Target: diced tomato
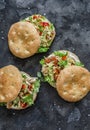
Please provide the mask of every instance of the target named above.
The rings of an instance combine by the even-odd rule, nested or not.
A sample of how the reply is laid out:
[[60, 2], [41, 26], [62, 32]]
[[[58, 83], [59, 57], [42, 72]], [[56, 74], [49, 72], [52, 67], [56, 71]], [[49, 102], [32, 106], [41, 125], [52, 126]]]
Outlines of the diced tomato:
[[39, 32], [40, 37], [42, 34], [42, 32]]
[[41, 22], [40, 24], [44, 27], [49, 26], [49, 23], [47, 22]]
[[32, 85], [29, 85], [28, 88], [30, 92], [32, 88]]
[[25, 89], [26, 87], [26, 85], [24, 83], [22, 86], [22, 89]]
[[57, 66], [58, 65], [58, 61], [55, 57], [54, 61], [54, 65]]
[[42, 16], [40, 15], [34, 15], [33, 18], [34, 19], [42, 18]]
[[39, 16], [35, 15], [34, 14], [33, 19], [37, 19], [38, 17]]
[[66, 60], [67, 58], [68, 57], [64, 56], [63, 55], [62, 60]]
[[27, 103], [22, 103], [21, 101], [21, 106], [22, 108], [26, 108], [27, 107]]
[[54, 77], [55, 81], [57, 79], [59, 72], [60, 74], [60, 69], [59, 68], [55, 68], [54, 73], [55, 71]]
[[50, 63], [51, 61], [51, 59], [49, 58], [45, 58], [45, 63]]
[[53, 61], [55, 65], [56, 63], [57, 65], [58, 61], [55, 56], [51, 56], [53, 57], [47, 58], [45, 59], [45, 63], [49, 63]]

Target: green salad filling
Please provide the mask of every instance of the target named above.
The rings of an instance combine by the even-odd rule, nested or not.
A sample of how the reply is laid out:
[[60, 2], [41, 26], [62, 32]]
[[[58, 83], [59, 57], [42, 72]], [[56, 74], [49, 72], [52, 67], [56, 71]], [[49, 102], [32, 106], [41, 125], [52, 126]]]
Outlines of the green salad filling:
[[41, 15], [37, 14], [36, 14], [34, 15], [33, 15], [29, 17], [24, 19], [23, 21], [29, 22], [34, 24], [36, 29], [37, 29], [38, 32], [40, 36], [41, 40], [41, 44], [39, 50], [38, 48], [38, 53], [47, 52], [47, 51], [49, 48], [55, 36], [55, 30], [54, 26], [48, 19]]
[[8, 104], [11, 108], [22, 109], [23, 109], [34, 104], [34, 101], [38, 92], [39, 92], [40, 84], [40, 80], [37, 78], [31, 77], [27, 75], [27, 74], [22, 72], [22, 76], [23, 82], [21, 90], [16, 99]]
[[68, 51], [55, 51], [54, 53], [49, 56], [44, 58], [40, 60], [40, 64], [42, 65], [42, 73], [44, 77], [44, 81], [48, 82], [51, 86], [55, 87], [56, 85], [55, 86], [57, 78], [61, 70], [65, 68], [66, 67], [73, 65], [81, 66], [84, 67], [84, 65], [80, 62], [78, 58], [77, 59], [70, 55], [74, 53], [72, 53]]

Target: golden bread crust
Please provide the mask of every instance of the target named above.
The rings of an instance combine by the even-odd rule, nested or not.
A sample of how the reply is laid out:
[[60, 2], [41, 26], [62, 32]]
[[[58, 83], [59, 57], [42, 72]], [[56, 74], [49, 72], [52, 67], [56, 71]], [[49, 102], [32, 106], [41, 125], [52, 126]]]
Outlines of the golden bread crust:
[[6, 66], [0, 69], [0, 102], [9, 102], [15, 99], [20, 91], [20, 90], [22, 86], [22, 79], [21, 74], [18, 69], [14, 66], [13, 65], [10, 65]]
[[62, 70], [57, 79], [56, 86], [57, 91], [60, 96], [65, 100], [71, 102], [75, 102], [80, 100], [89, 92], [90, 88], [90, 74], [88, 70], [79, 66], [72, 66], [68, 67]]
[[39, 34], [38, 33], [33, 24], [32, 24], [28, 22], [18, 22], [14, 24], [13, 24], [10, 29], [8, 35], [8, 42], [10, 50], [16, 57], [22, 58], [26, 58], [31, 56], [35, 54], [40, 46], [41, 41], [40, 38]]

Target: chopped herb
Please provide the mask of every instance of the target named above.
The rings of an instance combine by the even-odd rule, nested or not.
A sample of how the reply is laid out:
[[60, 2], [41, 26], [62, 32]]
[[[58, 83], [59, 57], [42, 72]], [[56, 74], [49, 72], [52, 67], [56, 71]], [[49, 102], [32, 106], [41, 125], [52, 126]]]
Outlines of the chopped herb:
[[32, 21], [32, 17], [29, 17], [29, 20]]
[[64, 67], [68, 64], [67, 60], [63, 61], [63, 60], [59, 62], [58, 61], [58, 65], [60, 65], [60, 67]]
[[19, 99], [19, 97], [18, 97], [13, 101], [12, 101], [14, 105], [18, 105]]
[[37, 79], [35, 83], [34, 84], [34, 90], [35, 94], [37, 92], [39, 92], [40, 82], [41, 81]]
[[84, 64], [80, 62], [75, 62], [75, 65], [78, 66], [84, 67]]
[[27, 78], [25, 74], [22, 74], [22, 76], [25, 80]]
[[40, 17], [44, 20], [45, 20], [47, 19], [43, 16]]
[[45, 76], [45, 82], [51, 82], [51, 77], [49, 76]]
[[38, 50], [38, 52], [48, 52], [46, 51], [50, 48], [46, 47], [40, 47]]
[[40, 33], [41, 32], [43, 32], [43, 27], [39, 25], [38, 25]]
[[67, 55], [68, 53], [69, 52], [64, 52], [56, 51], [53, 53], [57, 56], [62, 57]]
[[43, 59], [41, 59], [40, 62], [41, 65], [44, 65], [45, 64], [45, 60]]
[[52, 80], [50, 76], [45, 76], [44, 78], [44, 82], [47, 82], [53, 86], [54, 84], [55, 86], [55, 81], [53, 79]]
[[52, 23], [50, 26], [51, 30], [54, 30], [54, 25]]

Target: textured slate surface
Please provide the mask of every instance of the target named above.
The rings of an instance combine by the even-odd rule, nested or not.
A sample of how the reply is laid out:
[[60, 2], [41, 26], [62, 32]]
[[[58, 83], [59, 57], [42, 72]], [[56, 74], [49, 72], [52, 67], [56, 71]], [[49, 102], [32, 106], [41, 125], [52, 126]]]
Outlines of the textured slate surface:
[[[45, 55], [47, 55], [54, 51], [54, 50], [65, 49], [69, 50], [76, 53], [80, 58], [83, 63], [85, 64], [86, 68], [90, 70], [90, 15], [90, 0], [0, 0], [0, 67], [10, 64], [16, 65], [21, 70], [25, 70], [23, 71], [27, 72], [33, 76], [36, 76], [36, 71], [40, 71], [41, 67], [39, 64], [39, 60]], [[38, 96], [34, 106], [25, 110], [21, 111], [8, 110], [4, 108], [0, 108], [0, 130], [90, 130], [90, 92], [82, 101], [75, 103], [68, 103], [63, 100], [58, 96], [57, 92], [46, 83], [42, 83], [41, 86], [40, 92]], [[57, 34], [55, 39], [50, 49], [47, 53], [43, 54], [39, 54], [27, 59], [23, 60], [21, 60], [13, 56], [10, 52], [8, 48], [7, 41], [7, 37], [8, 31], [11, 25], [16, 22], [30, 15], [31, 15], [35, 13], [39, 13], [46, 16], [49, 20], [53, 22], [56, 28], [56, 32]]]

